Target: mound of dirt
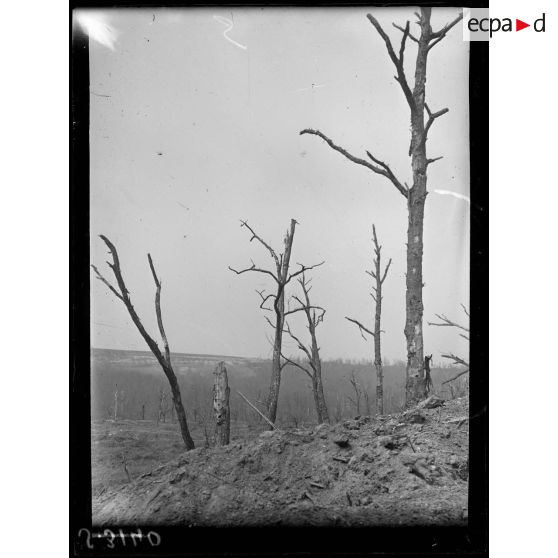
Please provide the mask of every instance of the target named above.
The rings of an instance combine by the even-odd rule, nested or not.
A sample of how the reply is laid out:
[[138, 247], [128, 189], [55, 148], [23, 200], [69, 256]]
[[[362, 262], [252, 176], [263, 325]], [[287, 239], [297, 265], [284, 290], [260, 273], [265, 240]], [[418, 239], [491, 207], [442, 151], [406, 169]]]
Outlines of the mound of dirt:
[[468, 398], [460, 398], [433, 409], [422, 408], [409, 413], [382, 417], [359, 417], [332, 426], [324, 424], [310, 430], [266, 431], [253, 440], [218, 448], [192, 450], [120, 487], [97, 496], [93, 502], [93, 521], [95, 525], [201, 525], [205, 526], [286, 525], [462, 525], [467, 519], [468, 457]]

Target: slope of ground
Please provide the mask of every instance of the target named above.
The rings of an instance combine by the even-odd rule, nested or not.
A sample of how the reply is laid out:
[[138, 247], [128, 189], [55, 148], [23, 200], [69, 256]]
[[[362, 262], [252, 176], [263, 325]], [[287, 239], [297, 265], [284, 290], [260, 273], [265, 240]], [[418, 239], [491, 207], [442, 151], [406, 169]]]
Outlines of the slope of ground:
[[93, 502], [93, 520], [96, 525], [180, 524], [185, 525], [383, 525], [465, 524], [467, 516], [468, 440], [468, 398], [446, 401], [442, 407], [383, 417], [361, 417], [334, 425], [320, 425], [313, 429], [285, 431], [265, 431], [254, 439], [219, 448], [200, 448], [187, 452], [119, 487], [110, 488], [95, 496]]

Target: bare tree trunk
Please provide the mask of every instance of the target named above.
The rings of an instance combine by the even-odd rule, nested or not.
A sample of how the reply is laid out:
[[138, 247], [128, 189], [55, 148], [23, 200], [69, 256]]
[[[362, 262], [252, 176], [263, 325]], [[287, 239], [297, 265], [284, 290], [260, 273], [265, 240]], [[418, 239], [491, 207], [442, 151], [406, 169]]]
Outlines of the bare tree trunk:
[[329, 423], [330, 421], [329, 414], [325, 397], [323, 388], [323, 384], [321, 374], [321, 360], [317, 366], [317, 372], [315, 373], [316, 383], [315, 391], [317, 395], [317, 411], [319, 423]]
[[324, 319], [325, 311], [322, 307], [314, 306], [310, 303], [309, 293], [311, 289], [310, 282], [303, 273], [302, 277], [298, 281], [302, 288], [304, 296], [303, 300], [296, 296], [292, 297], [301, 305], [291, 312], [302, 310], [305, 314], [307, 319], [307, 327], [310, 334], [311, 343], [309, 348], [297, 337], [293, 333], [287, 323], [286, 326], [286, 331], [289, 335], [297, 344], [300, 350], [304, 352], [308, 359], [309, 368], [289, 359], [282, 355], [285, 361], [284, 365], [288, 363], [304, 371], [310, 377], [317, 416], [318, 424], [330, 421], [323, 389], [320, 350], [317, 342], [316, 329]]
[[[229, 266], [229, 269], [239, 275], [251, 271], [271, 275], [275, 281], [277, 288], [275, 294], [264, 295], [264, 291], [257, 291], [262, 300], [260, 307], [264, 310], [275, 312], [275, 324], [266, 317], [267, 321], [274, 330], [274, 342], [270, 385], [266, 403], [268, 417], [273, 425], [276, 420], [282, 369], [286, 363], [281, 364], [282, 339], [285, 316], [303, 309], [285, 310], [285, 303], [284, 292], [286, 286], [292, 279], [308, 270], [323, 264], [325, 262], [307, 267], [299, 263], [301, 269], [289, 275], [289, 268], [296, 224], [296, 220], [291, 219], [290, 227], [284, 239], [284, 252], [278, 256], [274, 249], [259, 236], [255, 232], [246, 221], [241, 221], [241, 226], [247, 228], [252, 234], [251, 241], [255, 239], [268, 250], [275, 263], [275, 273], [266, 269], [259, 268], [254, 264], [244, 270], [237, 270]], [[264, 306], [269, 299], [273, 299], [273, 309]]]
[[354, 373], [352, 371], [350, 381], [351, 385], [355, 393], [355, 399], [349, 398], [355, 406], [357, 416], [360, 415], [360, 403], [362, 392], [361, 386], [356, 380]]
[[375, 323], [373, 332], [359, 321], [352, 318], [346, 317], [347, 320], [357, 325], [363, 338], [366, 339], [365, 332], [374, 338], [374, 365], [376, 372], [376, 405], [377, 413], [381, 415], [384, 414], [383, 394], [383, 367], [381, 353], [381, 325], [382, 303], [382, 287], [392, 262], [391, 258], [382, 274], [381, 267], [381, 247], [379, 244], [376, 233], [375, 225], [373, 225], [374, 261], [374, 270], [365, 272], [375, 280], [373, 288], [375, 294], [370, 293], [375, 302]]
[[424, 117], [425, 103], [425, 88], [427, 59], [431, 29], [430, 24], [431, 8], [421, 8], [421, 35], [419, 39], [415, 75], [415, 84], [413, 92], [414, 109], [411, 116], [411, 142], [413, 185], [409, 192], [408, 201], [407, 258], [406, 283], [406, 321], [404, 330], [407, 346], [406, 391], [406, 404], [409, 406], [427, 397], [424, 369], [423, 314], [423, 232], [425, 203], [427, 194], [427, 164]]
[[162, 416], [163, 398], [163, 389], [161, 386], [159, 393], [159, 400], [157, 416], [157, 427], [159, 424]]
[[142, 404], [142, 420], [145, 420], [145, 404]]
[[109, 263], [117, 282], [118, 290], [110, 284], [108, 280], [103, 277], [96, 267], [91, 265], [97, 276], [124, 304], [132, 320], [162, 368], [169, 382], [174, 403], [177, 414], [183, 441], [187, 450], [193, 449], [195, 446], [188, 429], [186, 416], [177, 379], [172, 366], [169, 346], [163, 324], [160, 304], [161, 284], [155, 270], [150, 254], [148, 254], [148, 262], [156, 285], [155, 306], [159, 331], [164, 345], [165, 354], [162, 353], [154, 339], [147, 333], [132, 303], [121, 272], [117, 250], [107, 237], [101, 235], [100, 237], [108, 247], [114, 263]]
[[228, 445], [230, 440], [230, 408], [229, 403], [230, 389], [228, 383], [228, 377], [226, 368], [224, 362], [219, 362], [214, 371], [213, 402], [216, 426], [215, 429], [215, 439], [218, 446]]
[[[426, 382], [424, 369], [423, 316], [423, 231], [425, 202], [427, 194], [427, 166], [442, 157], [426, 158], [426, 143], [429, 130], [436, 119], [448, 112], [447, 107], [433, 113], [425, 102], [425, 89], [428, 53], [437, 44], [442, 41], [447, 34], [462, 18], [462, 13], [438, 31], [433, 31], [430, 24], [431, 8], [422, 6], [419, 16], [420, 37], [416, 38], [411, 33], [409, 20], [404, 28], [394, 24], [403, 34], [398, 55], [394, 50], [391, 40], [374, 16], [368, 13], [367, 17], [385, 43], [389, 56], [397, 71], [396, 80], [400, 85], [410, 109], [411, 121], [411, 142], [408, 154], [411, 158], [413, 184], [410, 188], [399, 180], [388, 165], [367, 151], [368, 160], [356, 157], [337, 145], [328, 137], [318, 130], [304, 129], [299, 134], [312, 134], [321, 138], [333, 149], [343, 155], [352, 162], [388, 179], [407, 200], [408, 214], [407, 241], [406, 300], [406, 321], [404, 330], [407, 347], [406, 390], [406, 405], [409, 406], [426, 397]], [[407, 81], [404, 68], [404, 55], [406, 42], [409, 38], [418, 45], [415, 67], [414, 87], [412, 91]], [[428, 115], [428, 120], [425, 125], [424, 116], [425, 108]]]
[[374, 363], [377, 377], [376, 396], [377, 413], [383, 416], [384, 412], [383, 387], [383, 366], [381, 352], [381, 325], [382, 303], [383, 296], [382, 293], [382, 287], [388, 272], [392, 260], [390, 259], [382, 276], [381, 273], [381, 247], [378, 242], [375, 226], [373, 226], [373, 238], [375, 254], [374, 262], [375, 266], [375, 270], [372, 274], [376, 282], [374, 289], [375, 293], [373, 296], [376, 304], [375, 311], [374, 346], [374, 355], [375, 353]]
[[115, 387], [114, 398], [114, 422], [118, 421], [117, 420], [118, 412], [118, 387], [116, 383]]

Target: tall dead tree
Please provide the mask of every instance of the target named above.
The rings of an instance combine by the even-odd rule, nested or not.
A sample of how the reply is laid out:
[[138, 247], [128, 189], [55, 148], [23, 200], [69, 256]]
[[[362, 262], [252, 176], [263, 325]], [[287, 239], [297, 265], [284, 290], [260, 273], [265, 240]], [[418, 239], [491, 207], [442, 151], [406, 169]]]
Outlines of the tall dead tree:
[[176, 411], [184, 444], [187, 450], [194, 449], [194, 443], [189, 432], [186, 415], [182, 401], [179, 385], [172, 365], [170, 351], [165, 331], [163, 325], [160, 302], [161, 294], [161, 283], [156, 273], [151, 256], [148, 253], [148, 261], [156, 287], [155, 306], [158, 327], [163, 342], [165, 354], [163, 355], [156, 342], [147, 332], [140, 319], [133, 305], [121, 271], [119, 258], [116, 248], [106, 236], [99, 235], [107, 246], [112, 257], [113, 262], [107, 262], [115, 277], [118, 288], [114, 287], [99, 271], [93, 264], [92, 267], [96, 274], [98, 279], [104, 283], [117, 298], [123, 302], [133, 322], [159, 363], [169, 382], [173, 399], [173, 403]]
[[377, 414], [384, 415], [383, 386], [383, 366], [381, 354], [381, 324], [382, 302], [383, 297], [382, 292], [382, 286], [385, 280], [392, 261], [391, 257], [383, 272], [381, 269], [381, 245], [379, 245], [376, 233], [375, 225], [373, 225], [374, 261], [374, 269], [370, 271], [366, 271], [375, 281], [373, 287], [374, 293], [369, 293], [375, 302], [375, 319], [374, 332], [364, 326], [358, 321], [352, 318], [346, 317], [347, 320], [357, 325], [364, 339], [366, 339], [364, 332], [372, 336], [374, 341], [374, 364], [376, 372], [377, 381], [376, 388], [376, 402]]
[[[296, 308], [292, 310], [285, 307], [285, 288], [292, 279], [311, 269], [323, 264], [324, 262], [310, 266], [298, 264], [301, 268], [293, 273], [289, 273], [292, 248], [297, 220], [291, 219], [290, 227], [284, 238], [284, 252], [279, 254], [250, 227], [246, 221], [241, 221], [241, 227], [247, 228], [251, 234], [250, 242], [257, 240], [269, 253], [275, 264], [275, 271], [257, 267], [253, 261], [251, 266], [241, 270], [237, 270], [229, 266], [229, 269], [238, 275], [248, 272], [254, 272], [268, 275], [273, 278], [276, 286], [275, 293], [265, 294], [265, 290], [256, 291], [261, 299], [260, 308], [274, 313], [275, 317], [274, 323], [266, 317], [267, 322], [271, 325], [274, 331], [272, 370], [270, 386], [266, 405], [269, 419], [274, 424], [276, 420], [282, 369], [286, 363], [281, 363], [282, 338], [286, 316], [303, 310], [303, 308]], [[266, 306], [267, 301], [273, 301], [273, 309]]]
[[[427, 61], [430, 50], [442, 41], [450, 29], [462, 19], [462, 14], [438, 31], [433, 30], [430, 23], [431, 8], [423, 6], [417, 16], [421, 34], [417, 37], [410, 33], [410, 25], [408, 20], [404, 29], [394, 23], [394, 27], [403, 33], [398, 54], [394, 50], [391, 40], [374, 16], [368, 13], [367, 17], [384, 42], [389, 56], [396, 70], [395, 80], [399, 83], [410, 110], [411, 140], [408, 154], [411, 158], [411, 165], [413, 181], [411, 187], [398, 179], [388, 165], [366, 150], [369, 161], [353, 155], [335, 143], [319, 130], [303, 129], [300, 134], [313, 134], [324, 140], [331, 148], [340, 153], [352, 162], [367, 168], [374, 173], [387, 178], [406, 200], [408, 211], [406, 287], [406, 322], [404, 331], [407, 345], [406, 389], [406, 403], [409, 405], [426, 397], [426, 384], [424, 370], [423, 327], [423, 274], [422, 270], [423, 252], [423, 229], [425, 204], [427, 193], [427, 167], [442, 157], [427, 158], [426, 145], [429, 131], [435, 120], [448, 112], [447, 108], [436, 111], [431, 110], [425, 100], [425, 92]], [[406, 44], [408, 39], [418, 44], [414, 73], [414, 83], [412, 91], [404, 70], [404, 56]], [[425, 110], [427, 117], [425, 122]]]
[[[470, 330], [469, 326], [464, 326], [447, 318], [445, 315], [436, 314], [436, 317], [441, 321], [437, 323], [428, 322], [428, 325], [440, 327], [452, 327], [463, 331], [466, 333], [459, 333], [460, 337], [461, 337], [468, 341], [470, 340]], [[469, 362], [466, 360], [452, 353], [442, 354], [441, 356], [449, 360], [454, 364], [466, 367], [453, 376], [441, 383], [443, 385], [453, 381], [465, 374], [469, 372]], [[469, 320], [469, 312], [466, 307], [462, 304], [461, 307]]]
[[307, 328], [310, 334], [310, 347], [306, 346], [298, 337], [293, 334], [288, 323], [285, 323], [285, 331], [297, 345], [300, 350], [306, 355], [308, 363], [308, 367], [290, 359], [282, 355], [286, 363], [290, 364], [298, 368], [307, 374], [311, 381], [312, 388], [318, 424], [325, 423], [329, 423], [329, 415], [323, 389], [321, 362], [316, 334], [316, 329], [323, 321], [325, 313], [325, 309], [312, 305], [310, 301], [309, 294], [311, 289], [310, 282], [304, 274], [298, 280], [304, 295], [304, 300], [294, 295], [293, 298], [298, 302], [301, 310], [305, 313], [307, 321]]
[[230, 440], [230, 408], [229, 404], [230, 390], [228, 383], [228, 377], [226, 368], [224, 362], [219, 362], [216, 367], [213, 374], [214, 378], [213, 393], [213, 403], [215, 419], [215, 443], [219, 446], [228, 445]]

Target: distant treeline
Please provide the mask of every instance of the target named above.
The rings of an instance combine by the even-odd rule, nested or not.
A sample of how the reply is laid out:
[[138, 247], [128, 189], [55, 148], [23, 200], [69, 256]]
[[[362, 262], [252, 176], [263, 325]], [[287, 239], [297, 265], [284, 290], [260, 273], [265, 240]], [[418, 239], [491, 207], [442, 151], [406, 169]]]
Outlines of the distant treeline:
[[[160, 370], [134, 359], [114, 359], [98, 352], [92, 359], [91, 388], [92, 419], [114, 418], [116, 392], [118, 401], [117, 412], [118, 419], [136, 419], [157, 420], [160, 408], [161, 390], [165, 395], [163, 420], [169, 422], [174, 420], [168, 382]], [[336, 421], [357, 415], [375, 414], [375, 373], [372, 362], [339, 360], [323, 361], [322, 370], [325, 395], [332, 420]], [[239, 366], [235, 360], [227, 366], [231, 391], [231, 420], [252, 423], [261, 420], [237, 394], [239, 390], [264, 412], [271, 371], [271, 361], [255, 359], [239, 359], [245, 363]], [[315, 409], [309, 378], [298, 368], [288, 365], [283, 369], [278, 412], [278, 424], [297, 426], [316, 423]], [[212, 414], [212, 366], [207, 361], [197, 366], [189, 366], [189, 372], [178, 376], [182, 397], [189, 420], [199, 424], [210, 422]], [[384, 365], [384, 412], [389, 414], [401, 411], [405, 401], [405, 363], [401, 361]], [[455, 374], [458, 369], [454, 367], [433, 367], [431, 373], [435, 392], [448, 398], [464, 394], [467, 387], [467, 376], [442, 387], [442, 382]], [[110, 351], [125, 356], [127, 351]]]

